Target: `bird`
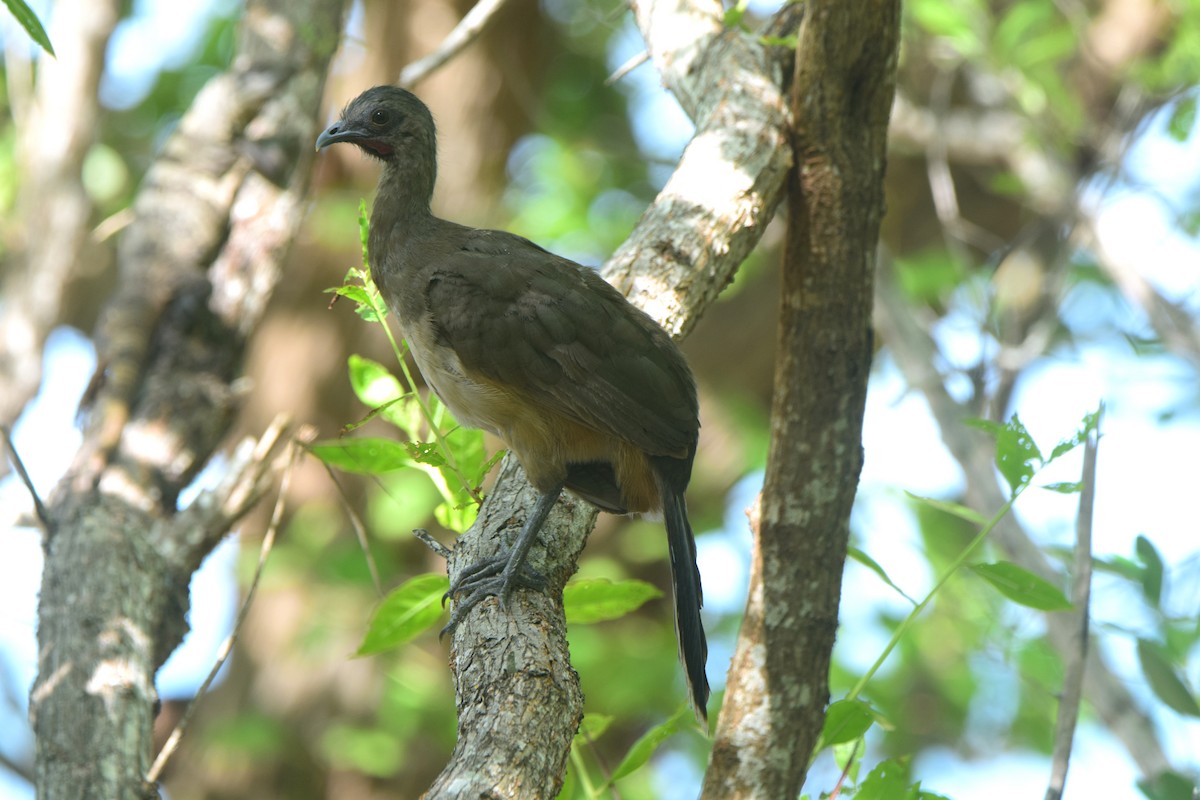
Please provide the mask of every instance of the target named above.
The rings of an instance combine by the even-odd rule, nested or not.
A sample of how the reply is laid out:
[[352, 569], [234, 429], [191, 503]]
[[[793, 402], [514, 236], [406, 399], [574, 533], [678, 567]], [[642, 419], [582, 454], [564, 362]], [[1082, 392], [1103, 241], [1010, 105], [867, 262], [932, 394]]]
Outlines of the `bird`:
[[368, 255], [372, 278], [397, 320], [420, 373], [461, 424], [494, 433], [516, 457], [539, 496], [509, 551], [466, 567], [450, 587], [451, 629], [484, 599], [495, 595], [503, 608], [515, 588], [541, 588], [545, 581], [525, 560], [550, 512], [564, 489], [612, 514], [662, 512], [667, 533], [679, 653], [689, 688], [689, 700], [699, 719], [706, 722], [709, 687], [705, 671], [707, 644], [701, 618], [702, 590], [695, 543], [684, 499], [697, 447], [699, 424], [696, 384], [683, 354], [664, 329], [594, 271], [509, 232], [472, 228], [434, 216], [430, 208], [437, 174], [437, 133], [430, 110], [415, 94], [388, 84], [368, 89], [350, 102], [316, 140], [316, 150], [347, 142], [383, 164], [369, 224]]

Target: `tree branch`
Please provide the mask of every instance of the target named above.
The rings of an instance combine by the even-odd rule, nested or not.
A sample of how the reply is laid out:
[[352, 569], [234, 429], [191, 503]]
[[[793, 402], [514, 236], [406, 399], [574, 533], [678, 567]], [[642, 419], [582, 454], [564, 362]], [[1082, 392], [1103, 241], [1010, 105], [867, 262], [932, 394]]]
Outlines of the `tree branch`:
[[1058, 800], [1062, 797], [1077, 723], [1080, 711], [1089, 640], [1089, 616], [1092, 569], [1092, 525], [1096, 483], [1096, 463], [1102, 420], [1099, 421], [1085, 444], [1083, 469], [1081, 479], [1082, 488], [1076, 526], [1077, 532], [1074, 553], [1072, 598], [1077, 624], [1074, 646], [1064, 661], [1064, 676], [1055, 729], [1051, 776], [1044, 800]]
[[407, 65], [402, 69], [396, 84], [407, 89], [423, 80], [458, 54], [476, 39], [503, 6], [506, 0], [479, 0], [476, 4], [433, 52]]
[[796, 797], [823, 723], [851, 510], [862, 462], [861, 432], [872, 352], [871, 313], [875, 254], [882, 215], [888, 121], [894, 94], [900, 17], [898, 0], [809, 0], [799, 31], [793, 97], [795, 167], [789, 177], [789, 222], [784, 269], [769, 453], [747, 607], [732, 665], [703, 798]]

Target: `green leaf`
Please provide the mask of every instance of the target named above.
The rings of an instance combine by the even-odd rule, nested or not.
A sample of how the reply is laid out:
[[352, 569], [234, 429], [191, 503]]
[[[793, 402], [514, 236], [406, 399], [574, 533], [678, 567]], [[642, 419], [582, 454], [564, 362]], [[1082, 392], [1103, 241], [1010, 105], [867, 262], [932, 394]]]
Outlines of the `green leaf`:
[[1037, 467], [1042, 461], [1042, 456], [1033, 439], [1015, 413], [1008, 422], [998, 431], [996, 441], [996, 463], [999, 470], [1009, 484], [1014, 493], [1030, 481]]
[[1041, 487], [1042, 488], [1051, 491], [1063, 494], [1075, 494], [1081, 492], [1083, 487], [1083, 482], [1059, 482], [1048, 484]]
[[1165, 705], [1182, 715], [1200, 717], [1200, 708], [1194, 695], [1157, 644], [1147, 639], [1138, 639], [1137, 650], [1140, 664], [1144, 675], [1152, 691]]
[[378, 778], [385, 778], [398, 772], [405, 759], [405, 748], [395, 732], [377, 728], [358, 727], [342, 723], [336, 723], [325, 729], [320, 738], [322, 754], [331, 764], [340, 769], [348, 769]]
[[368, 245], [369, 237], [369, 214], [366, 204], [365, 199], [360, 199], [358, 214], [358, 222], [362, 264], [363, 269], [369, 271]]
[[946, 38], [964, 56], [979, 55], [983, 51], [978, 22], [980, 16], [978, 3], [946, 0], [912, 0], [904, 5], [908, 11], [929, 34]]
[[1061, 590], [1036, 575], [1017, 565], [1009, 562], [971, 565], [971, 569], [993, 586], [1003, 595], [1013, 601], [1025, 606], [1045, 611], [1069, 610], [1073, 607]]
[[895, 759], [888, 759], [877, 765], [859, 785], [859, 790], [855, 795], [855, 800], [907, 800], [911, 795], [909, 780], [909, 767], [904, 763]]
[[383, 364], [353, 353], [348, 360], [348, 367], [350, 384], [359, 400], [366, 406], [374, 408], [384, 406], [397, 400], [403, 396], [404, 392], [398, 379]]
[[436, 442], [406, 442], [405, 447], [413, 461], [435, 467], [441, 467], [446, 465], [446, 461]]
[[1144, 597], [1155, 609], [1160, 606], [1164, 572], [1164, 562], [1152, 542], [1143, 535], [1139, 535], [1136, 540], [1135, 547], [1137, 555], [1143, 566], [1140, 571], [1139, 580]]
[[897, 585], [893, 582], [881, 566], [873, 559], [862, 550], [854, 546], [850, 546], [847, 552], [848, 556], [877, 574], [884, 583], [890, 587], [915, 606], [917, 602], [908, 595]]
[[798, 36], [764, 36], [759, 36], [759, 43], [764, 46], [771, 47], [781, 47], [794, 50], [798, 47]]
[[321, 441], [310, 446], [310, 451], [325, 463], [344, 471], [359, 474], [379, 474], [410, 466], [414, 460], [409, 450], [408, 444], [380, 438], [365, 438], [357, 438]]
[[443, 613], [442, 598], [449, 588], [448, 577], [442, 574], [430, 573], [412, 578], [387, 595], [373, 615], [362, 643], [359, 648], [357, 655], [369, 655], [396, 648], [433, 626]]
[[563, 591], [563, 600], [567, 623], [585, 624], [615, 619], [634, 611], [649, 600], [662, 596], [662, 592], [652, 584], [639, 580], [624, 580], [615, 582], [607, 579], [581, 579], [568, 583]]
[[1094, 558], [1093, 568], [1098, 571], [1116, 575], [1135, 583], [1141, 584], [1144, 567], [1129, 559], [1119, 556], [1112, 556], [1107, 558], [1101, 557]]
[[1193, 93], [1186, 96], [1176, 103], [1167, 124], [1168, 134], [1177, 142], [1184, 143], [1189, 139], [1196, 123], [1197, 109], [1197, 95]]
[[[350, 284], [346, 284], [341, 286], [329, 288], [325, 292], [348, 298], [356, 304], [355, 311], [363, 319], [368, 322], [380, 322], [381, 318], [376, 312], [376, 306], [372, 300], [372, 296], [366, 287]], [[386, 307], [381, 305], [382, 310], [386, 313]]]
[[611, 715], [592, 713], [587, 713], [584, 717], [576, 736], [587, 741], [594, 741], [600, 738], [607, 730], [615, 718]]
[[1177, 224], [1181, 230], [1189, 236], [1195, 238], [1200, 236], [1200, 209], [1180, 213], [1177, 219]]
[[944, 301], [962, 282], [966, 274], [966, 270], [960, 261], [944, 248], [940, 248], [894, 259], [897, 278], [906, 296], [915, 301], [922, 303], [927, 303]]
[[1049, 458], [1046, 463], [1052, 462], [1085, 442], [1096, 429], [1099, 422], [1101, 410], [1086, 414], [1081, 422], [1080, 428], [1073, 436], [1058, 443], [1053, 449]]
[[610, 782], [618, 780], [632, 773], [647, 763], [657, 748], [665, 741], [676, 733], [684, 720], [692, 714], [690, 708], [685, 704], [663, 723], [653, 727], [635, 741], [610, 778]]
[[479, 505], [473, 501], [457, 504], [445, 502], [437, 506], [434, 511], [434, 515], [439, 524], [447, 529], [460, 534], [466, 531], [474, 522], [478, 515]]
[[837, 766], [845, 772], [848, 780], [853, 784], [857, 783], [866, 746], [865, 739], [861, 737], [859, 739], [834, 745], [832, 750]]
[[1192, 780], [1173, 772], [1165, 771], [1158, 774], [1152, 779], [1143, 778], [1136, 783], [1138, 787], [1149, 800], [1194, 800], [1195, 796], [1196, 785]]
[[990, 420], [979, 418], [965, 418], [962, 423], [967, 427], [974, 428], [984, 432], [995, 438], [996, 438], [1004, 427], [1000, 424]]
[[818, 752], [829, 746], [850, 742], [862, 737], [875, 722], [876, 716], [868, 703], [856, 699], [835, 701], [827, 709], [823, 728], [816, 748]]
[[930, 507], [977, 525], [986, 525], [987, 519], [977, 512], [970, 508], [954, 502], [937, 499], [914, 494], [906, 491], [909, 497]]
[[3, 0], [10, 12], [34, 42], [52, 56], [56, 55], [46, 32], [37, 16], [23, 0]]

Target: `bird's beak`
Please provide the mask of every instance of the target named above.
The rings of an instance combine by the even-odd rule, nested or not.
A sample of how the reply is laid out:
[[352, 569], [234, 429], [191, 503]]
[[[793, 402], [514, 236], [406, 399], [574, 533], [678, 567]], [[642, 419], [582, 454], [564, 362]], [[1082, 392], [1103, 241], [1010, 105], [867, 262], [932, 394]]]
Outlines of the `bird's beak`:
[[356, 142], [362, 138], [361, 133], [346, 125], [340, 120], [322, 132], [316, 141], [316, 152], [330, 145], [343, 142]]

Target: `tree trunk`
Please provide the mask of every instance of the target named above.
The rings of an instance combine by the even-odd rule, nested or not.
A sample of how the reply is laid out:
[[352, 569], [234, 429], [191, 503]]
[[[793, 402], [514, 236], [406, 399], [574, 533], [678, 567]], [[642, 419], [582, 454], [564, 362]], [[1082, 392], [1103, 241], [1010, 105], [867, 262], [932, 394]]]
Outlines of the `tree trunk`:
[[872, 351], [871, 312], [875, 256], [882, 214], [888, 119], [894, 93], [900, 5], [894, 0], [847, 2], [809, 1], [799, 33], [792, 95], [794, 167], [789, 176], [789, 209], [770, 449], [758, 521], [749, 600], [732, 665], [703, 796], [714, 798], [797, 797], [823, 722], [851, 508], [862, 463], [861, 432]]

